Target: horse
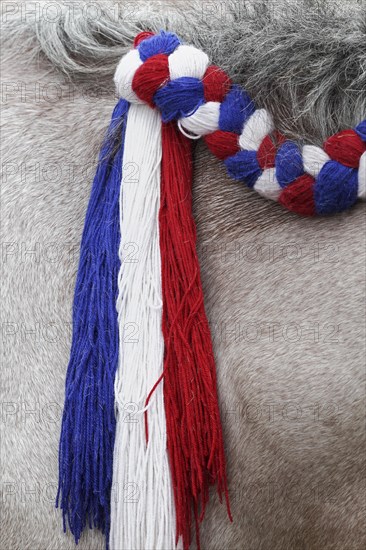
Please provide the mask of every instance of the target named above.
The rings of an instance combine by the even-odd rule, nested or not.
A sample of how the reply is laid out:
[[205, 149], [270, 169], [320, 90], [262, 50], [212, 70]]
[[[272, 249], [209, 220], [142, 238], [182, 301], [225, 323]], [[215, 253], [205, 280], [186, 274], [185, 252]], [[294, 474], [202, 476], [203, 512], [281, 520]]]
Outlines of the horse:
[[[58, 470], [57, 454], [64, 395], [64, 383], [70, 347], [72, 303], [82, 228], [98, 153], [116, 99], [112, 77], [119, 59], [130, 49], [135, 34], [142, 30], [170, 30], [203, 50], [272, 115], [280, 132], [298, 142], [319, 145], [333, 133], [354, 126], [366, 116], [366, 44], [365, 4], [358, 1], [279, 0], [274, 4], [266, 0], [231, 2], [107, 2], [99, 0], [92, 3], [6, 2], [2, 3], [2, 102], [3, 106], [2, 181], [3, 392], [2, 403], [3, 492], [1, 548], [36, 549], [73, 549], [72, 535], [63, 535], [59, 510], [55, 510]], [[229, 179], [221, 163], [199, 141], [194, 150], [193, 212], [196, 223], [206, 310], [213, 338], [233, 522], [228, 521], [225, 508], [213, 494], [201, 530], [201, 548], [239, 550], [356, 550], [366, 547], [363, 474], [365, 450], [364, 416], [365, 288], [365, 221], [362, 203], [332, 217], [304, 218], [284, 210]], [[79, 542], [80, 550], [100, 550], [106, 545], [101, 532], [87, 529]], [[133, 486], [124, 497], [133, 507]]]

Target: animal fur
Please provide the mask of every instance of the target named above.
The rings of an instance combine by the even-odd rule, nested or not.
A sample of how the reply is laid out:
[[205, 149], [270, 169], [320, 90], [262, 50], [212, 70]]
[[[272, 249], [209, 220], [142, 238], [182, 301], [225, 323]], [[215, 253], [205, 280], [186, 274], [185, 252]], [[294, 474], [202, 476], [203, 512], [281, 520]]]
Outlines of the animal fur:
[[[329, 134], [354, 125], [366, 116], [366, 13], [364, 1], [298, 0], [223, 2], [182, 2], [127, 2], [115, 15], [116, 3], [101, 2], [97, 18], [86, 17], [84, 3], [75, 3], [72, 15], [66, 4], [53, 23], [43, 15], [37, 20], [23, 9], [31, 10], [34, 2], [16, 3], [3, 15], [2, 82], [3, 105], [2, 184], [2, 279], [3, 299], [2, 322], [3, 365], [2, 372], [2, 523], [0, 549], [55, 550], [75, 548], [72, 538], [62, 533], [60, 513], [54, 509], [59, 431], [70, 339], [71, 310], [81, 232], [98, 150], [115, 100], [112, 79], [115, 66], [139, 30], [167, 28], [202, 48], [275, 117], [278, 128], [291, 137], [319, 144]], [[301, 219], [228, 179], [221, 164], [199, 143], [195, 152], [194, 201], [206, 307], [213, 333], [234, 520], [231, 526], [214, 495], [202, 528], [204, 550], [319, 550], [359, 550], [366, 545], [363, 474], [365, 450], [364, 426], [365, 256], [364, 209], [360, 204], [344, 214], [324, 219]], [[104, 547], [102, 535], [89, 530], [78, 545], [81, 550], [98, 550]]]

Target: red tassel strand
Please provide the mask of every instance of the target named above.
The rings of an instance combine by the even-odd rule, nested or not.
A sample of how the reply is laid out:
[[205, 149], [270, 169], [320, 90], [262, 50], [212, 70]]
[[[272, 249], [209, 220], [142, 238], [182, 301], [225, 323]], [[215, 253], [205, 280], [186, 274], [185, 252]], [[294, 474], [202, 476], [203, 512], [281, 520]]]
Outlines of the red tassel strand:
[[184, 549], [188, 549], [191, 541], [191, 525], [193, 518], [196, 525], [197, 548], [199, 548], [199, 525], [203, 518], [209, 497], [209, 486], [216, 484], [220, 499], [225, 495], [229, 517], [231, 518], [225, 467], [225, 459], [216, 385], [216, 373], [210, 331], [205, 312], [199, 265], [196, 249], [196, 230], [191, 210], [192, 200], [191, 188], [192, 176], [191, 142], [181, 134], [174, 123], [164, 124], [162, 133], [163, 149], [161, 186], [160, 232], [163, 302], [163, 332], [165, 343], [164, 376], [164, 394], [167, 424], [167, 443], [172, 475], [176, 510], [177, 540], [182, 536]]

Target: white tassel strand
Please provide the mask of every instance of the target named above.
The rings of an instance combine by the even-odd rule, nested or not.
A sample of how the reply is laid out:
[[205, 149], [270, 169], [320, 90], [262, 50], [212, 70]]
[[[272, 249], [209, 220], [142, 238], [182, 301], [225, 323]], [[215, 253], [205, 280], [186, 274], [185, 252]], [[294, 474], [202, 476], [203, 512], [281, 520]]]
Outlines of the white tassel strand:
[[119, 318], [119, 366], [115, 381], [115, 397], [117, 424], [114, 457], [110, 544], [111, 550], [172, 550], [175, 546], [175, 513], [172, 486], [166, 444], [166, 423], [163, 394], [163, 382], [158, 386], [151, 399], [148, 408], [149, 441], [146, 445], [144, 418], [144, 405], [149, 392], [163, 372], [164, 341], [162, 331], [162, 308], [161, 265], [159, 241], [160, 167], [162, 151], [160, 114], [148, 106], [131, 104], [128, 116], [125, 140], [120, 205], [121, 242], [120, 251], [121, 267], [118, 280], [119, 292], [117, 307]]

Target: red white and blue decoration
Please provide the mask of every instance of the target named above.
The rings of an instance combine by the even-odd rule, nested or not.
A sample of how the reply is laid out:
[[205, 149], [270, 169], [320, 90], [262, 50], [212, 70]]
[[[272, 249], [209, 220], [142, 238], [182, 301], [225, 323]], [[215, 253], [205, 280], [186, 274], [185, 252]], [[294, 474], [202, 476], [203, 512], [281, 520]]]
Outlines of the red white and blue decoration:
[[182, 44], [175, 34], [162, 31], [158, 36], [146, 31], [136, 37], [133, 49], [119, 62], [114, 79], [120, 100], [115, 108], [94, 181], [82, 239], [73, 313], [73, 338], [67, 377], [59, 456], [59, 487], [56, 504], [62, 508], [65, 531], [68, 524], [77, 544], [85, 527], [98, 528], [106, 535], [106, 545], [112, 550], [161, 550], [190, 547], [194, 529], [199, 549], [199, 530], [209, 498], [210, 485], [216, 486], [220, 500], [224, 500], [231, 520], [223, 438], [216, 385], [215, 361], [205, 308], [196, 248], [196, 232], [191, 210], [192, 164], [192, 141], [202, 137], [211, 151], [224, 162], [230, 176], [294, 212], [308, 216], [337, 213], [348, 209], [359, 199], [366, 199], [366, 120], [353, 129], [344, 130], [329, 138], [321, 148], [311, 145], [299, 146], [276, 130], [269, 112], [256, 108], [248, 94], [238, 86], [218, 67], [209, 64], [208, 55], [192, 46]]

